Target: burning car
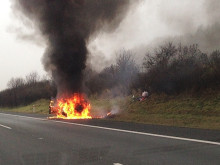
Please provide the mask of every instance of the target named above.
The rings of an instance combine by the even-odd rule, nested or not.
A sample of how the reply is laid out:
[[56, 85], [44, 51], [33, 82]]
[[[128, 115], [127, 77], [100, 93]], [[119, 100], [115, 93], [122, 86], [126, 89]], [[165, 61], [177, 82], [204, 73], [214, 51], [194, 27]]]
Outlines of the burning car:
[[69, 97], [61, 97], [55, 101], [52, 100], [50, 103], [49, 108], [49, 113], [51, 114], [55, 114], [56, 116], [56, 118], [71, 119], [88, 119], [92, 118], [90, 114], [90, 110], [91, 108], [90, 104], [86, 101], [82, 95], [78, 93], [76, 93]]

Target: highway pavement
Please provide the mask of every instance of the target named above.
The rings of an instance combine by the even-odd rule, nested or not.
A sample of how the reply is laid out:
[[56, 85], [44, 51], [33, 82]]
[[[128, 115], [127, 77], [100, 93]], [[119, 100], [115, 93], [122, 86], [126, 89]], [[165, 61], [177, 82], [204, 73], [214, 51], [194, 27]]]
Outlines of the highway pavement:
[[92, 119], [88, 120], [52, 120], [47, 118], [47, 115], [43, 115], [8, 113], [2, 112], [0, 115], [0, 165], [71, 165], [78, 164], [123, 165], [194, 165], [220, 165], [220, 131], [171, 127], [129, 123], [109, 120]]

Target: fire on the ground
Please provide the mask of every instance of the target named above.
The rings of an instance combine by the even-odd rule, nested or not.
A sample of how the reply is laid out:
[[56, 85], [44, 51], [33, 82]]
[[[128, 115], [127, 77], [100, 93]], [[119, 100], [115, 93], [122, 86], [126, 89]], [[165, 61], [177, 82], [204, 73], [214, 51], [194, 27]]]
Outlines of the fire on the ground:
[[84, 99], [83, 95], [79, 94], [80, 93], [76, 93], [71, 96], [67, 98], [67, 97], [60, 98], [55, 101], [53, 100], [51, 100], [49, 107], [49, 113], [51, 114], [55, 114], [56, 116], [56, 118], [69, 119], [88, 119], [92, 118], [90, 114], [91, 107], [89, 103]]

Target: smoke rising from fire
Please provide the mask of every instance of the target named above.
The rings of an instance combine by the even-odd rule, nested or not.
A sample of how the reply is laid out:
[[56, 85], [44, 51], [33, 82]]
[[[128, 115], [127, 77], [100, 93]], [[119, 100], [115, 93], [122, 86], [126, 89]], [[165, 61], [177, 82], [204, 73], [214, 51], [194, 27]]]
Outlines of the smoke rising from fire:
[[58, 90], [58, 94], [79, 92], [83, 89], [81, 87], [83, 76], [82, 78], [82, 73], [86, 66], [85, 65], [88, 51], [87, 48], [87, 44], [91, 38], [92, 38], [101, 31], [106, 31], [111, 32], [117, 27], [122, 19], [125, 15], [131, 3], [129, 0], [15, 0], [14, 7], [15, 8], [29, 19], [40, 32], [46, 42], [47, 46], [43, 59], [43, 63], [46, 70], [51, 73], [56, 83]]
[[178, 12], [174, 15], [171, 11], [168, 15], [166, 11], [164, 11], [161, 15], [161, 19], [165, 20], [165, 23], [171, 27], [172, 29], [176, 29], [180, 30], [180, 34], [177, 35], [173, 37], [173, 36], [164, 39], [162, 40], [167, 40], [177, 42], [175, 43], [181, 42], [188, 45], [191, 44], [198, 44], [201, 50], [202, 50], [207, 53], [220, 48], [219, 46], [220, 38], [220, 23], [219, 19], [220, 13], [219, 14], [220, 6], [219, 0], [200, 0], [195, 4], [190, 6], [190, 2], [187, 6], [186, 4], [187, 9], [186, 10], [179, 13]]
[[[180, 41], [183, 45], [198, 44], [201, 50], [208, 53], [219, 48], [220, 37], [220, 23], [219, 19], [220, 13], [220, 5], [219, 0], [199, 0], [195, 1], [187, 0], [181, 1], [171, 0], [167, 1], [163, 0], [143, 0], [134, 7], [130, 7], [135, 0], [126, 1], [106, 0], [76, 1], [70, 0], [61, 1], [29, 0], [15, 0], [17, 8], [25, 14], [40, 29], [34, 30], [37, 32], [41, 31], [47, 43], [48, 47], [43, 60], [46, 70], [52, 72], [58, 85], [59, 91], [66, 90], [64, 86], [69, 86], [74, 91], [80, 86], [82, 69], [77, 72], [79, 76], [72, 71], [66, 61], [71, 63], [75, 56], [68, 56], [61, 60], [59, 58], [64, 57], [64, 51], [62, 56], [58, 56], [58, 59], [53, 56], [57, 57], [64, 46], [58, 45], [58, 39], [62, 43], [71, 41], [76, 33], [83, 34], [84, 48], [86, 55], [89, 51], [89, 59], [86, 61], [95, 69], [100, 71], [107, 66], [111, 65], [115, 59], [115, 53], [122, 49], [131, 50], [135, 53], [135, 60], [141, 64], [144, 56], [148, 50], [152, 50], [165, 42], [173, 42], [178, 44]], [[36, 38], [39, 45], [39, 37], [34, 37], [23, 35], [23, 39], [29, 40]], [[80, 63], [76, 62], [81, 68], [85, 67], [86, 56], [81, 60], [85, 62]], [[66, 51], [72, 47], [64, 43]], [[98, 33], [102, 31], [109, 31], [112, 33]], [[67, 7], [62, 7], [62, 4], [68, 4]], [[56, 4], [61, 9], [57, 11]], [[78, 46], [73, 46], [78, 48], [75, 51], [79, 50]], [[72, 79], [68, 77], [74, 75]], [[62, 30], [63, 34], [59, 35]], [[76, 83], [73, 78], [77, 79]], [[74, 8], [73, 12], [70, 8]], [[61, 68], [65, 65], [64, 69]], [[68, 20], [74, 20], [73, 22]], [[60, 25], [54, 29], [57, 25]], [[51, 31], [46, 31], [48, 29]]]
[[[148, 50], [153, 50], [164, 43], [171, 42], [178, 44], [180, 41], [183, 45], [198, 44], [201, 50], [208, 53], [216, 49], [220, 49], [219, 42], [220, 44], [220, 19], [219, 21], [220, 13], [220, 5], [219, 0], [198, 0], [194, 1], [190, 0], [179, 1], [175, 0], [144, 0], [137, 5], [134, 9], [127, 14], [116, 31], [110, 34], [99, 35], [96, 39], [89, 43], [89, 49], [92, 55], [91, 62], [97, 70], [100, 70], [107, 65], [110, 65], [115, 58], [115, 52], [123, 48], [135, 52], [137, 61], [141, 64], [144, 56]], [[107, 56], [105, 65], [95, 65], [98, 58], [103, 58]]]

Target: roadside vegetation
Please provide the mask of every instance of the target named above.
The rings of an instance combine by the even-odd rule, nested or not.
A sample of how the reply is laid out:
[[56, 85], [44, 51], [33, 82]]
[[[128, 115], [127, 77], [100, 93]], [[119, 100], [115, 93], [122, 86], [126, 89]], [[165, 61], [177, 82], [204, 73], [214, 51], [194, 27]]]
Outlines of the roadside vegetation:
[[45, 99], [41, 99], [39, 100], [34, 102], [30, 104], [23, 106], [23, 105], [15, 107], [2, 107], [1, 106], [0, 111], [10, 112], [14, 112], [29, 113], [48, 114], [49, 110], [48, 108], [50, 100]]
[[[119, 113], [113, 120], [134, 122], [152, 124], [156, 124], [173, 126], [188, 127], [195, 128], [212, 129], [216, 129], [220, 130], [220, 92], [216, 94], [216, 91], [206, 91], [205, 93], [201, 93], [197, 95], [190, 95], [186, 93], [179, 95], [156, 94], [152, 94], [150, 97], [143, 101], [133, 101], [131, 96], [124, 98], [112, 99], [108, 100], [104, 99], [95, 100], [91, 100], [94, 110], [98, 111], [103, 108], [110, 112], [116, 108], [120, 109]], [[112, 106], [111, 102], [115, 102], [118, 107]]]
[[[135, 61], [135, 56], [133, 52], [126, 50], [118, 51], [117, 56], [116, 63], [106, 67], [101, 72], [97, 72], [90, 68], [86, 68], [85, 73], [84, 85], [84, 90], [90, 100], [92, 107], [92, 115], [97, 116], [103, 116], [110, 112], [118, 114], [113, 120], [128, 121], [153, 124], [159, 124], [177, 126], [202, 128], [213, 129], [220, 129], [220, 50], [215, 50], [208, 54], [201, 51], [197, 45], [175, 45], [170, 42], [157, 48], [152, 52], [146, 52], [143, 63], [138, 65]], [[35, 113], [48, 113], [48, 107], [50, 98], [56, 96], [56, 86], [52, 79], [40, 79], [37, 73], [33, 72], [28, 75], [24, 78], [12, 78], [8, 83], [8, 88], [0, 93], [0, 109], [24, 112], [33, 113], [33, 105], [36, 105], [35, 109]], [[144, 90], [148, 91], [150, 95], [145, 101], [134, 101], [131, 96], [140, 97]]]
[[8, 85], [8, 88], [0, 92], [0, 107], [8, 107], [13, 108], [21, 106], [24, 106], [41, 99], [50, 99], [53, 95], [55, 98], [56, 92], [56, 88], [54, 84], [54, 83], [49, 76], [46, 76], [40, 77], [37, 72], [31, 72], [23, 78], [24, 77], [11, 78], [8, 82], [7, 87]]
[[[164, 94], [152, 94], [150, 97], [143, 101], [133, 101], [132, 96], [103, 99], [103, 98], [89, 98], [92, 108], [91, 114], [96, 117], [105, 116], [109, 111], [113, 114], [118, 114], [113, 118], [107, 120], [112, 120], [133, 122], [150, 124], [154, 124], [174, 126], [186, 127], [208, 129], [215, 129], [220, 130], [220, 93], [216, 93], [216, 91], [206, 91], [205, 93], [201, 93], [193, 96], [186, 93], [184, 94], [172, 96]], [[26, 106], [22, 106], [11, 108], [1, 108], [2, 111], [16, 112], [29, 113], [33, 113], [48, 114], [48, 110], [49, 100], [41, 99]]]

